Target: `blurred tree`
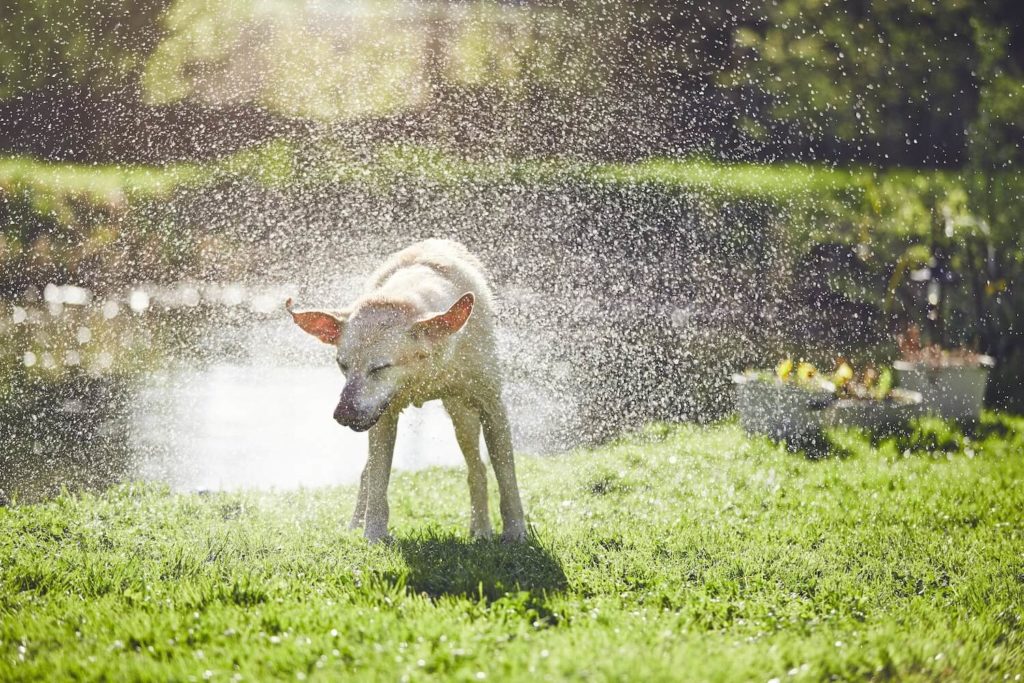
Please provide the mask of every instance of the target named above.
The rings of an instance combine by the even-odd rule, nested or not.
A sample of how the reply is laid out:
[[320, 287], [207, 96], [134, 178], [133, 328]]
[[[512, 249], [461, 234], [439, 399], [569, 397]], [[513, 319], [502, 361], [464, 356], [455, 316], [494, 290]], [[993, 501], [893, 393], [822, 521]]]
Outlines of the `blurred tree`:
[[70, 89], [80, 85], [96, 91], [120, 89], [128, 82], [136, 81], [149, 53], [156, 48], [161, 37], [159, 19], [172, 0], [0, 0], [0, 90], [0, 100], [6, 100], [44, 89]]
[[0, 150], [61, 160], [149, 162], [203, 158], [231, 153], [239, 148], [283, 133], [286, 129], [276, 117], [245, 103], [214, 108], [191, 102], [169, 107], [155, 107], [144, 101], [144, 75], [153, 55], [166, 40], [165, 18], [173, 0], [0, 0]]
[[736, 34], [738, 46], [754, 55], [734, 77], [734, 83], [765, 91], [769, 95], [765, 116], [753, 111], [745, 123], [780, 143], [787, 157], [869, 160], [885, 164], [961, 165], [966, 160], [969, 130], [975, 130], [980, 141], [989, 135], [978, 131], [978, 122], [1000, 120], [1002, 134], [1016, 139], [1002, 151], [1007, 154], [1019, 154], [1021, 110], [1024, 27], [1019, 0], [990, 0], [981, 4], [970, 0], [781, 0], [765, 5], [765, 15], [743, 26]]
[[[405, 137], [487, 153], [566, 154], [603, 158], [698, 154], [727, 159], [821, 159], [961, 166], [969, 156], [988, 168], [1019, 159], [1024, 103], [1024, 24], [1020, 0], [721, 0], [711, 3], [671, 0], [364, 0], [359, 2], [287, 0], [0, 0], [0, 121], [0, 147], [66, 158], [88, 158], [109, 143], [109, 121], [123, 128], [175, 126], [193, 136], [205, 130], [255, 141], [283, 131], [278, 116], [331, 123], [334, 130], [355, 129], [352, 138]], [[151, 157], [226, 153], [237, 147], [208, 136], [202, 140], [152, 145]], [[235, 107], [242, 125], [217, 125], [216, 114]], [[68, 134], [45, 139], [46, 122], [56, 119]], [[140, 146], [124, 144], [120, 156], [131, 157]], [[258, 132], [265, 122], [277, 128]]]

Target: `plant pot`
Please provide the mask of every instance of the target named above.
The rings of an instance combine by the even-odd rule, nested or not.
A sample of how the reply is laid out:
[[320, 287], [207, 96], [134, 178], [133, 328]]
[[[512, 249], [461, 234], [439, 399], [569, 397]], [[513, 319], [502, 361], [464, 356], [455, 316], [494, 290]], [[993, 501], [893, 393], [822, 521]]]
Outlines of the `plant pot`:
[[964, 423], [974, 423], [979, 419], [990, 369], [995, 362], [990, 356], [979, 356], [978, 364], [939, 365], [935, 363], [898, 361], [894, 363], [898, 385], [904, 389], [922, 394], [921, 412]]
[[918, 415], [923, 398], [918, 392], [894, 390], [893, 396], [881, 400], [852, 398], [839, 400], [827, 409], [823, 422], [828, 426], [844, 426], [857, 427], [881, 434], [893, 434], [905, 426], [909, 420]]
[[749, 433], [766, 435], [774, 439], [795, 442], [812, 440], [821, 433], [823, 409], [834, 400], [834, 396], [827, 392], [810, 390], [779, 381], [767, 381], [751, 374], [732, 376], [736, 387], [736, 403], [742, 427]]

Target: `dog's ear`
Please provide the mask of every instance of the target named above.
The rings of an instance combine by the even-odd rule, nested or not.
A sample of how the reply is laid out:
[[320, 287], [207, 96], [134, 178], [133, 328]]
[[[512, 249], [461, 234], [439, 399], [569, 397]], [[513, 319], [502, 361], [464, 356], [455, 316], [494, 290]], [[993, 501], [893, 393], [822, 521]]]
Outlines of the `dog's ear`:
[[456, 332], [462, 328], [471, 316], [474, 306], [475, 298], [473, 292], [468, 292], [460, 297], [446, 312], [417, 321], [413, 326], [413, 334], [434, 341], [438, 341]]
[[295, 311], [292, 306], [292, 301], [290, 297], [285, 304], [286, 309], [291, 315], [295, 323], [306, 332], [316, 337], [326, 344], [336, 344], [340, 338], [349, 315], [349, 311], [325, 311], [321, 310]]

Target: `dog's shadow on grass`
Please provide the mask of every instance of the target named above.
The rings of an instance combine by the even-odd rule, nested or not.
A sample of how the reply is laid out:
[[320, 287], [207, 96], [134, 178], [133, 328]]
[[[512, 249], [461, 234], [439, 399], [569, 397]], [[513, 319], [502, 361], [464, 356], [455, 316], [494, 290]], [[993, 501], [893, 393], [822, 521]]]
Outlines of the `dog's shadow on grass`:
[[394, 546], [402, 555], [408, 567], [408, 573], [402, 577], [407, 588], [434, 598], [445, 596], [462, 596], [494, 601], [510, 593], [526, 591], [536, 595], [563, 591], [568, 584], [561, 562], [533, 536], [523, 543], [505, 543], [498, 540], [471, 540], [453, 535], [427, 535], [420, 537], [394, 539]]

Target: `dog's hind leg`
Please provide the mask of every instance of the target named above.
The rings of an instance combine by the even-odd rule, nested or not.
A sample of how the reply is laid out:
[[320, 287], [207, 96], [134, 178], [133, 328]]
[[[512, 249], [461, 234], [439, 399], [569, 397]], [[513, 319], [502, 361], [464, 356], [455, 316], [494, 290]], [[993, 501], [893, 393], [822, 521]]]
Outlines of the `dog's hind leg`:
[[356, 505], [348, 528], [352, 530], [362, 527], [365, 521], [367, 504], [367, 494], [369, 467], [369, 461], [363, 468], [360, 478], [360, 481]]
[[498, 483], [500, 498], [500, 508], [502, 520], [502, 539], [506, 541], [523, 541], [526, 537], [525, 520], [516, 478], [510, 427], [506, 409], [499, 396], [495, 396], [483, 405], [481, 418], [484, 436], [492, 466]]
[[386, 539], [388, 535], [389, 508], [387, 494], [398, 422], [398, 415], [388, 412], [369, 430], [369, 454], [366, 470], [366, 511], [364, 536], [372, 542]]
[[475, 539], [492, 537], [492, 530], [488, 508], [487, 476], [486, 469], [480, 455], [480, 435], [481, 425], [479, 413], [470, 405], [461, 401], [446, 399], [443, 403], [453, 422], [456, 438], [467, 465], [471, 507], [470, 524], [470, 536]]

